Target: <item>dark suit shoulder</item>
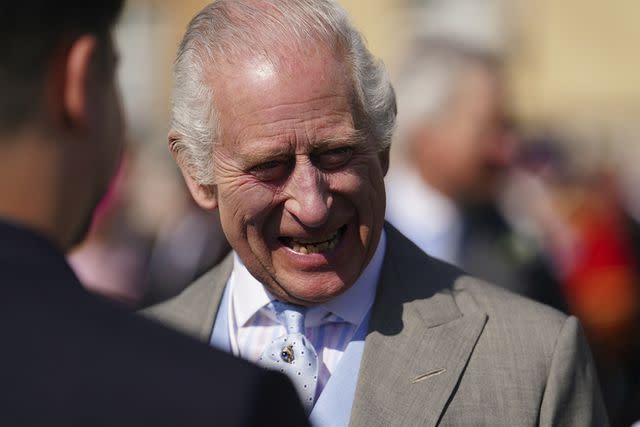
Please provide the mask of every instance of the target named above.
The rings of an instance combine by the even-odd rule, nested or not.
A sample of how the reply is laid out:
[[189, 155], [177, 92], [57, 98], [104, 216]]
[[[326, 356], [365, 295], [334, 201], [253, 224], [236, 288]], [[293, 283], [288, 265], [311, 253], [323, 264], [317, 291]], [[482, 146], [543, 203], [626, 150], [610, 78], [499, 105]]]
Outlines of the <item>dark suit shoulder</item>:
[[[149, 411], [157, 410], [158, 405], [166, 409], [166, 415], [184, 418], [181, 425], [241, 425], [254, 426], [263, 425], [265, 419], [273, 420], [277, 425], [306, 425], [306, 418], [300, 406], [296, 405], [298, 398], [288, 380], [282, 375], [262, 369], [246, 361], [207, 346], [191, 338], [157, 325], [141, 317], [136, 317], [129, 323], [137, 325], [132, 328], [131, 336], [141, 341], [137, 357], [143, 362], [137, 366], [138, 379], [147, 377], [160, 388], [166, 387], [166, 394], [161, 401], [157, 398], [150, 402]], [[290, 410], [286, 413], [280, 412], [281, 402], [288, 403]], [[192, 423], [183, 421], [192, 419]]]
[[[44, 309], [46, 303], [38, 302], [39, 312], [23, 305], [24, 318], [19, 319], [18, 333], [3, 331], [1, 335], [7, 347], [2, 356], [4, 368], [0, 372], [0, 378], [12, 395], [3, 397], [0, 425], [92, 425], [96, 426], [171, 425], [197, 426], [216, 425], [260, 425], [257, 417], [268, 417], [286, 425], [288, 420], [298, 420], [294, 425], [305, 425], [303, 410], [292, 404], [298, 400], [294, 391], [284, 378], [149, 321], [87, 296], [75, 299], [49, 300], [54, 308]], [[292, 407], [288, 419], [274, 411], [281, 402], [290, 402]], [[32, 411], [12, 413], [10, 408], [24, 408], [26, 404]], [[46, 356], [36, 349], [46, 350]]]
[[[85, 291], [61, 256], [49, 248], [40, 248], [35, 246], [28, 256], [17, 258], [12, 254], [0, 257], [0, 271], [3, 275], [4, 297], [0, 302], [3, 318], [0, 328], [3, 350], [0, 356], [0, 381], [5, 392], [0, 394], [0, 425], [101, 426], [126, 426], [153, 425], [157, 426], [260, 425], [259, 419], [272, 419], [283, 425], [305, 425], [305, 418], [294, 391], [285, 378], [257, 367], [127, 311]], [[280, 407], [282, 401], [290, 407], [286, 417], [273, 409]]]

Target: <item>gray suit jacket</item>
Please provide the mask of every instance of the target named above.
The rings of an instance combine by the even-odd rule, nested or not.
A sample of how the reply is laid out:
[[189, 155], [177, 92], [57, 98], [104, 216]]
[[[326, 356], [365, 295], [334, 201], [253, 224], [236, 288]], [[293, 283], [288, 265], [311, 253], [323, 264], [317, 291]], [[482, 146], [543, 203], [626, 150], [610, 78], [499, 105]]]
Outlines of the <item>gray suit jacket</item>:
[[[461, 426], [473, 425], [500, 426], [605, 426], [607, 421], [589, 349], [576, 319], [468, 276], [456, 268], [427, 256], [390, 225], [386, 224], [387, 248], [362, 359], [350, 423], [354, 426]], [[224, 287], [232, 269], [232, 256], [222, 262], [175, 298], [147, 310], [147, 314], [166, 324], [204, 341], [209, 339]]]

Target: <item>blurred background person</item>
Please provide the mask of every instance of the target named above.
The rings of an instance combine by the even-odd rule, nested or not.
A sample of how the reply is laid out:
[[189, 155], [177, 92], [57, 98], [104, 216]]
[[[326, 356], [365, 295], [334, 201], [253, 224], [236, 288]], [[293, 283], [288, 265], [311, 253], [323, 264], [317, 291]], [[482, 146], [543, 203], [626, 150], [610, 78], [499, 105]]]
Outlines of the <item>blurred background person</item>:
[[427, 253], [463, 267], [466, 271], [511, 290], [562, 310], [567, 310], [561, 290], [541, 251], [530, 241], [515, 230], [501, 211], [500, 196], [513, 163], [516, 149], [516, 134], [508, 121], [500, 57], [488, 50], [457, 40], [440, 39], [418, 39], [409, 54], [409, 63], [399, 76], [397, 85], [399, 114], [398, 151], [387, 181], [388, 197], [387, 218]]

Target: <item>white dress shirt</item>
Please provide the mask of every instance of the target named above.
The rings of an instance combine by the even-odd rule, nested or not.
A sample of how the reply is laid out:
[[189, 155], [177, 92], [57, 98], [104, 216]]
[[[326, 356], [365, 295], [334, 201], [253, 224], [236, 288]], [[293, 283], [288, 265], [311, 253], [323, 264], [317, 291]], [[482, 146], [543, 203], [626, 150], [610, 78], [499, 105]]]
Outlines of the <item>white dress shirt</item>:
[[453, 202], [433, 188], [421, 178], [416, 170], [408, 166], [394, 170], [386, 179], [387, 201], [386, 219], [425, 252], [432, 256], [454, 264], [458, 262], [457, 257], [462, 230], [462, 221], [459, 211]]
[[[327, 302], [310, 308], [307, 312], [305, 320], [305, 335], [312, 343], [318, 355], [319, 361], [319, 378], [316, 395], [319, 396], [322, 390], [337, 366], [348, 344], [356, 331], [367, 315], [373, 303], [386, 246], [386, 237], [383, 229], [377, 248], [373, 257], [357, 281], [344, 293]], [[286, 333], [284, 326], [278, 322], [273, 313], [267, 306], [274, 298], [257, 279], [251, 275], [238, 256], [234, 252], [234, 263], [232, 273], [227, 283], [230, 294], [228, 311], [229, 315], [229, 333], [233, 353], [250, 361], [257, 362], [262, 352], [272, 340]]]

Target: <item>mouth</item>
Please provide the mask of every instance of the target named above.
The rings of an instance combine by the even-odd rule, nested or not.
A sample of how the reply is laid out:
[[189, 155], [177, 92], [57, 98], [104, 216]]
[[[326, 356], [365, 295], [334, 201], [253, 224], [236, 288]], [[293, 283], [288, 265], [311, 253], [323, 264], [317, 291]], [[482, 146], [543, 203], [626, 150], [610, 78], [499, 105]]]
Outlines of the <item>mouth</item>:
[[347, 228], [346, 224], [337, 230], [329, 235], [312, 238], [279, 237], [279, 241], [294, 252], [305, 255], [321, 253], [329, 251], [335, 248], [339, 243]]

